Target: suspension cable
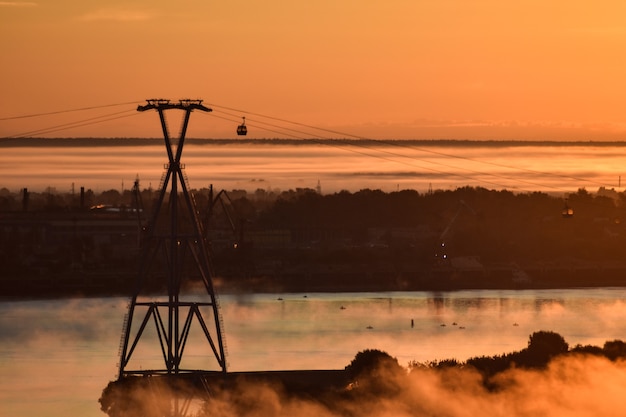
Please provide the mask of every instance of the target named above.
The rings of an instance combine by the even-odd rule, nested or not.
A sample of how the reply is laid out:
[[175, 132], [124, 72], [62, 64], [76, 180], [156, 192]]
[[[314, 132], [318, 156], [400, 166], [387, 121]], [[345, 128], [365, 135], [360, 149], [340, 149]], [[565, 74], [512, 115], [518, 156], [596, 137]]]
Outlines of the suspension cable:
[[96, 106], [92, 106], [73, 109], [69, 109], [56, 111], [31, 114], [15, 116], [4, 117], [0, 118], [0, 121], [28, 118], [59, 114], [66, 113], [89, 110], [111, 107], [113, 107], [138, 103], [138, 100], [129, 102], [110, 104]]

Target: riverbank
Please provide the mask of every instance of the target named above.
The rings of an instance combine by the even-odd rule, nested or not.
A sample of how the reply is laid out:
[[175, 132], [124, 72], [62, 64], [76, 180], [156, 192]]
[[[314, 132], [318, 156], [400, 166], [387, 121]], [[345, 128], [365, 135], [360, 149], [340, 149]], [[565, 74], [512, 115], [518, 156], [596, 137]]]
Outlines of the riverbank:
[[[448, 267], [440, 267], [421, 270], [394, 270], [390, 268], [375, 269], [367, 265], [323, 266], [319, 265], [306, 270], [274, 273], [248, 277], [233, 276], [229, 277], [218, 276], [213, 280], [216, 291], [221, 294], [267, 293], [348, 292], [431, 291], [488, 290], [516, 290], [615, 287], [626, 287], [626, 267], [619, 265], [609, 267], [600, 265], [580, 267], [563, 265], [559, 266], [526, 268], [497, 266], [471, 270]], [[128, 270], [74, 271], [69, 273], [41, 275], [37, 274], [2, 278], [3, 296], [10, 298], [35, 298], [131, 296], [136, 286], [136, 274]], [[166, 290], [156, 285], [151, 285], [149, 292], [164, 294]], [[194, 287], [197, 283], [191, 282], [189, 286]]]

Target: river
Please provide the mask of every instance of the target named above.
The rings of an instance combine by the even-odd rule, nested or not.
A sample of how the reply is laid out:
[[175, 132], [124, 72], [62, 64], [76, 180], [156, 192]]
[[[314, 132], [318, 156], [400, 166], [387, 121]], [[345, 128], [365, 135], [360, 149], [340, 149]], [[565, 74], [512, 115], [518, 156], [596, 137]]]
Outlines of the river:
[[[538, 330], [550, 330], [561, 334], [572, 347], [577, 344], [602, 346], [606, 340], [626, 339], [626, 288], [580, 289], [507, 291], [501, 290], [479, 290], [433, 293], [427, 292], [275, 294], [221, 295], [221, 310], [224, 320], [230, 371], [285, 369], [339, 369], [345, 367], [360, 350], [380, 348], [396, 358], [405, 367], [411, 361], [423, 362], [454, 358], [462, 361], [474, 356], [498, 354], [517, 351], [527, 346], [529, 335]], [[124, 298], [76, 298], [52, 300], [0, 301], [0, 365], [3, 376], [0, 380], [0, 415], [18, 417], [103, 416], [97, 400], [106, 384], [115, 378], [119, 337], [128, 300]]]

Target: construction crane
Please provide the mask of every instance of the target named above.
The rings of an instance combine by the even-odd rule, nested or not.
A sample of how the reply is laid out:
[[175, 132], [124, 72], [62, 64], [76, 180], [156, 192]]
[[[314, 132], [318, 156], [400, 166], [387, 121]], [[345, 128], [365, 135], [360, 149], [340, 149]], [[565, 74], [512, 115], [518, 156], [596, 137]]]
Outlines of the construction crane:
[[475, 210], [468, 205], [464, 200], [460, 200], [458, 209], [445, 228], [438, 238], [437, 245], [435, 251], [435, 257], [437, 263], [443, 263], [449, 261], [448, 245], [446, 240], [448, 235], [456, 221], [459, 216], [463, 210], [467, 210], [474, 215], [476, 215]]
[[[215, 213], [215, 206], [219, 203], [227, 219], [229, 226], [235, 236], [237, 233], [235, 222], [233, 219], [232, 207], [233, 207], [231, 198], [226, 191], [222, 190], [214, 196], [212, 183], [209, 188], [209, 199], [208, 206], [205, 217], [203, 221], [203, 229], [205, 234], [205, 238], [208, 240], [209, 236], [207, 234], [210, 229], [210, 222]], [[225, 201], [225, 199], [228, 203], [228, 206]]]

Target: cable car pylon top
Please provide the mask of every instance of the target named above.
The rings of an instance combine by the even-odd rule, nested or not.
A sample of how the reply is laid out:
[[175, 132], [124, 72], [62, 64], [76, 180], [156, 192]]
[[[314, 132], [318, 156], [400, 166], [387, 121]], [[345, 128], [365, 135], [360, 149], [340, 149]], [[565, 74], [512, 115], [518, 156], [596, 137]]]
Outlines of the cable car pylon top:
[[203, 100], [199, 99], [180, 99], [177, 103], [173, 103], [168, 99], [146, 99], [147, 105], [138, 105], [137, 111], [158, 110], [177, 109], [193, 111], [195, 109], [207, 112], [211, 112], [212, 110], [202, 104]]

